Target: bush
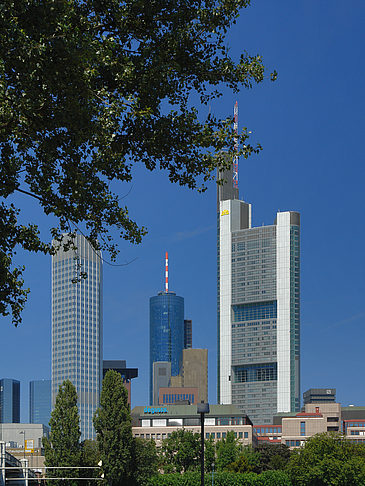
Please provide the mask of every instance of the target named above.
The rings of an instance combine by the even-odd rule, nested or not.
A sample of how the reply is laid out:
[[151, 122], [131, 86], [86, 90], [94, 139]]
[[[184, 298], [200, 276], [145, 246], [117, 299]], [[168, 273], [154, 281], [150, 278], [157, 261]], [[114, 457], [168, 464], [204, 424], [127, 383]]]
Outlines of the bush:
[[[282, 471], [266, 471], [262, 474], [250, 473], [246, 473], [242, 474], [233, 472], [223, 471], [214, 474], [214, 486], [291, 486], [291, 483], [286, 473]], [[200, 472], [188, 472], [182, 475], [177, 473], [160, 475], [151, 479], [148, 486], [200, 486]], [[205, 483], [207, 486], [211, 484], [212, 478], [212, 474], [205, 474]]]

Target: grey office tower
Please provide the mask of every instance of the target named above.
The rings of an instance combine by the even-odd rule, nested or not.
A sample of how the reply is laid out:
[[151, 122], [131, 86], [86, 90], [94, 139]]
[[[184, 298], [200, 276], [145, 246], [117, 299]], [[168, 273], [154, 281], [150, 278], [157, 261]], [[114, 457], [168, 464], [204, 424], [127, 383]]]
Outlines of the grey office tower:
[[[70, 249], [65, 252], [62, 247], [52, 258], [52, 406], [54, 406], [59, 387], [67, 378], [75, 385], [78, 395], [78, 403], [80, 415], [81, 440], [96, 438], [92, 421], [94, 413], [99, 404], [102, 375], [102, 263], [100, 253], [94, 249], [82, 235], [76, 235], [74, 242], [76, 249]], [[87, 278], [81, 278], [84, 272]]]
[[278, 212], [274, 224], [268, 226], [252, 227], [251, 216], [251, 205], [238, 199], [238, 188], [234, 186], [232, 172], [228, 170], [219, 176], [226, 182], [218, 187], [217, 201], [218, 219], [218, 364], [218, 403], [236, 405], [251, 418], [254, 424], [272, 424], [273, 413], [298, 411], [300, 402], [300, 301], [299, 269], [300, 261], [300, 217], [298, 212]]

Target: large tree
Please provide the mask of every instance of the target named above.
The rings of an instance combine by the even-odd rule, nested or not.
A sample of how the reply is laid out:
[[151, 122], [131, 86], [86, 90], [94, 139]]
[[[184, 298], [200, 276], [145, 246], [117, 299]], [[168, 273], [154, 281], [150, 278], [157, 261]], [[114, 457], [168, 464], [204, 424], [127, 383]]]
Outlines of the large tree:
[[[139, 243], [146, 230], [130, 219], [127, 209], [110, 188], [111, 181], [125, 183], [132, 181], [133, 164], [142, 163], [148, 170], [163, 169], [173, 183], [203, 190], [217, 166], [229, 166], [233, 157], [234, 137], [230, 119], [219, 119], [211, 114], [202, 117], [197, 107], [220, 96], [223, 84], [236, 91], [243, 86], [248, 88], [265, 79], [261, 56], [243, 53], [238, 60], [232, 59], [226, 46], [225, 35], [237, 18], [240, 8], [249, 6], [249, 0], [34, 0], [2, 0], [0, 9], [0, 315], [12, 313], [13, 323], [19, 324], [28, 290], [23, 287], [22, 266], [15, 267], [14, 256], [18, 245], [29, 251], [54, 252], [54, 247], [41, 239], [37, 225], [18, 223], [19, 209], [12, 203], [14, 194], [35, 198], [45, 213], [56, 216], [58, 224], [50, 233], [61, 241], [61, 234], [78, 229], [83, 231], [95, 245], [108, 250], [114, 259], [118, 251], [108, 231], [115, 227], [121, 237], [133, 243]], [[240, 135], [241, 152], [245, 157], [260, 148], [247, 143], [248, 132], [245, 128]], [[228, 158], [221, 154], [228, 150]], [[194, 106], [190, 100], [194, 93]]]
[[365, 483], [365, 448], [364, 444], [353, 444], [347, 439], [338, 434], [318, 434], [310, 438], [301, 449], [292, 452], [289, 463], [286, 470], [292, 482], [293, 486], [342, 486], [346, 485], [357, 486], [363, 486]]
[[[44, 438], [43, 443], [45, 451], [45, 465], [48, 467], [80, 467], [82, 464], [80, 440], [80, 434], [79, 415], [77, 405], [77, 394], [74, 385], [67, 379], [59, 388], [54, 409], [52, 412], [50, 422], [50, 434], [49, 439]], [[77, 469], [49, 469], [48, 476], [62, 478], [62, 477], [77, 478], [80, 471]], [[66, 480], [61, 483], [67, 486], [76, 486], [79, 484], [77, 480]]]
[[103, 380], [102, 389], [100, 400], [100, 406], [97, 410], [94, 417], [94, 425], [97, 435], [97, 440], [100, 457], [102, 461], [102, 470], [109, 486], [118, 486], [122, 484], [126, 486], [134, 484], [133, 464], [134, 460], [134, 441], [132, 435], [130, 408], [128, 402], [128, 393], [122, 382], [120, 374], [113, 370], [109, 370], [106, 374]]

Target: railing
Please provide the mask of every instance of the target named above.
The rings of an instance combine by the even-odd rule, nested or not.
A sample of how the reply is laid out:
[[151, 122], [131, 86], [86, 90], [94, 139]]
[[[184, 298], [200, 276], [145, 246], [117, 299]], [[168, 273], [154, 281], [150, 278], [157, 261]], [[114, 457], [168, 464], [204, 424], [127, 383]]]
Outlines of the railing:
[[16, 458], [9, 453], [5, 451], [5, 461], [13, 466], [17, 466], [22, 467], [21, 461]]

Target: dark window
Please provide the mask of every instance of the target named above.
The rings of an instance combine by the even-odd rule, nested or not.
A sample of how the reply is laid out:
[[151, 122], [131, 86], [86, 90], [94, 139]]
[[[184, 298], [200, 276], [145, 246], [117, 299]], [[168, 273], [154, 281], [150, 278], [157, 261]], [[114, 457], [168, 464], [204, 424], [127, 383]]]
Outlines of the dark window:
[[337, 427], [333, 426], [328, 426], [327, 429], [328, 432], [335, 432], [339, 430], [339, 429], [338, 425]]
[[328, 417], [327, 420], [327, 422], [338, 422], [339, 420], [339, 418], [337, 417]]

